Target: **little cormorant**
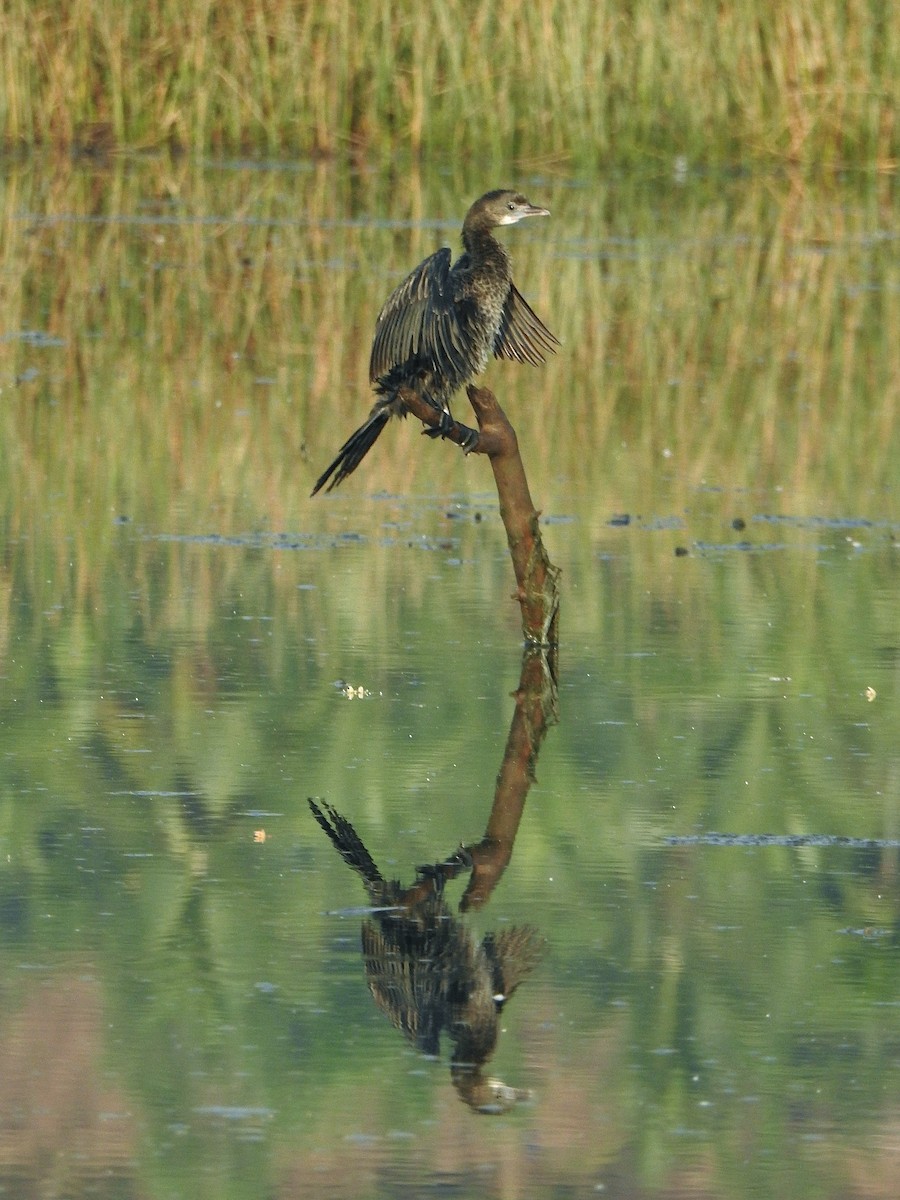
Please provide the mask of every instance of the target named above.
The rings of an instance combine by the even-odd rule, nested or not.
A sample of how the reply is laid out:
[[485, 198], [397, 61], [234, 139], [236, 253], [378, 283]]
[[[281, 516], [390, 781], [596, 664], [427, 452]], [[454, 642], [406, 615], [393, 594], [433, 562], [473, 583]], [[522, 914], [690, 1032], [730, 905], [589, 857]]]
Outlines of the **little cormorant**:
[[347, 440], [313, 489], [313, 496], [327, 484], [331, 491], [355, 470], [379, 436], [391, 416], [405, 416], [407, 410], [399, 393], [403, 388], [412, 389], [443, 414], [440, 426], [425, 431], [436, 436], [451, 425], [449, 398], [483, 371], [491, 355], [540, 366], [559, 342], [535, 314], [514, 285], [508, 252], [492, 234], [492, 229], [532, 216], [550, 216], [548, 209], [532, 205], [522, 194], [509, 190], [493, 190], [476, 201], [468, 211], [462, 229], [463, 252], [451, 266], [451, 251], [444, 247], [425, 259], [388, 298], [377, 318], [369, 374], [378, 397], [365, 423]]

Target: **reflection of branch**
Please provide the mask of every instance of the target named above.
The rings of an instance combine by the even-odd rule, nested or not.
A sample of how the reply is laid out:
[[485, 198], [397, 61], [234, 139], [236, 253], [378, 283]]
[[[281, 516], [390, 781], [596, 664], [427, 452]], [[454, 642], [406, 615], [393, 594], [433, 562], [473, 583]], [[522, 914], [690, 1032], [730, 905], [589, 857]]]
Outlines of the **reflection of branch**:
[[470, 1107], [485, 1113], [502, 1112], [527, 1095], [483, 1074], [482, 1069], [494, 1051], [499, 1029], [499, 1015], [508, 999], [536, 965], [543, 951], [543, 940], [531, 926], [509, 926], [478, 941], [464, 923], [455, 917], [443, 898], [444, 879], [468, 861], [463, 851], [444, 864], [420, 869], [415, 885], [405, 890], [398, 882], [385, 880], [352, 824], [332, 807], [309, 800], [312, 813], [341, 856], [362, 879], [374, 909], [362, 926], [362, 945], [367, 980], [374, 999], [391, 1021], [422, 1053], [437, 1056], [443, 1031], [452, 1043], [451, 1076], [459, 1095]]
[[460, 906], [462, 911], [483, 906], [490, 896], [511, 858], [514, 842], [530, 787], [535, 780], [535, 768], [540, 747], [548, 728], [558, 720], [557, 688], [553, 665], [544, 652], [533, 647], [525, 651], [519, 685], [514, 695], [515, 709], [496, 785], [493, 805], [483, 839], [478, 845], [466, 847], [465, 852], [472, 859], [472, 875]]
[[[559, 597], [558, 592], [559, 570], [550, 563], [541, 539], [537, 512], [532, 501], [515, 431], [492, 392], [471, 385], [466, 389], [480, 428], [477, 437], [471, 429], [457, 422], [441, 432], [443, 436], [471, 452], [489, 455], [498, 492], [501, 518], [504, 524], [517, 582], [517, 597], [521, 605], [523, 633], [527, 642], [541, 646], [556, 645], [558, 638]], [[411, 390], [403, 389], [402, 398], [405, 408], [433, 430], [447, 417]]]
[[395, 1026], [423, 1053], [437, 1055], [442, 1031], [452, 1043], [451, 1076], [459, 1096], [477, 1112], [502, 1112], [527, 1095], [485, 1075], [483, 1069], [495, 1049], [500, 1011], [521, 982], [534, 968], [543, 952], [543, 940], [531, 926], [511, 926], [478, 941], [443, 900], [445, 883], [470, 868], [471, 876], [459, 910], [483, 907], [508, 865], [530, 786], [534, 781], [537, 756], [548, 727], [557, 720], [557, 684], [546, 649], [532, 647], [525, 652], [512, 722], [496, 785], [494, 801], [482, 841], [473, 847], [461, 847], [445, 861], [418, 869], [415, 883], [404, 889], [398, 881], [386, 881], [351, 823], [331, 806], [308, 800], [312, 814], [346, 863], [361, 877], [373, 908], [361, 931], [367, 981], [374, 999]]

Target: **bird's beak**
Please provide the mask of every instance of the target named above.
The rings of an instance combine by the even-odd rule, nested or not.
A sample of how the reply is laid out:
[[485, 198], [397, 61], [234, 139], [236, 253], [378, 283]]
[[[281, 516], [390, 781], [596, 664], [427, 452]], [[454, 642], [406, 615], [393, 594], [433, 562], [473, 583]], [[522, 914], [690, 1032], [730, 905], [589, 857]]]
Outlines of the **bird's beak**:
[[529, 204], [522, 214], [525, 216], [551, 216], [550, 212], [548, 209], [532, 205]]

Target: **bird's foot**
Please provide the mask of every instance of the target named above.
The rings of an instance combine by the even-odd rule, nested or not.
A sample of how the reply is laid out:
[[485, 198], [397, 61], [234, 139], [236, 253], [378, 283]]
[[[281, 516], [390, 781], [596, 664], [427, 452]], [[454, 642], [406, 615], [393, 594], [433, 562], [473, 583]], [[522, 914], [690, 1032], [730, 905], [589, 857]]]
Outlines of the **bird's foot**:
[[455, 422], [449, 410], [445, 408], [441, 410], [439, 423], [437, 425], [425, 427], [422, 432], [426, 436], [431, 438], [446, 437], [449, 432], [453, 429]]
[[465, 438], [460, 444], [465, 455], [468, 455], [474, 451], [478, 444], [479, 440], [479, 433], [477, 430], [461, 426], [466, 432]]
[[432, 884], [438, 896], [442, 895], [446, 881], [454, 878], [461, 870], [472, 868], [473, 862], [472, 854], [461, 844], [457, 851], [442, 862], [416, 866], [416, 877], [418, 881], [426, 881]]
[[468, 455], [475, 450], [479, 443], [479, 432], [456, 421], [448, 408], [441, 410], [438, 423], [433, 426], [424, 426], [422, 434], [433, 439], [452, 437], [453, 441], [463, 449], [464, 454]]

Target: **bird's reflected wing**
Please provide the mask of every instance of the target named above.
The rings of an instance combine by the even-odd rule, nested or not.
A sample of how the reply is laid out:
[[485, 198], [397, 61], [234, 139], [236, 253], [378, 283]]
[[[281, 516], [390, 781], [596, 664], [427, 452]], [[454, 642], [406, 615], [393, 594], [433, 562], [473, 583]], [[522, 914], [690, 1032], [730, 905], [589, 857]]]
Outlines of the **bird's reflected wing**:
[[454, 305], [451, 288], [450, 269], [451, 251], [444, 247], [427, 258], [398, 286], [385, 303], [377, 319], [370, 363], [370, 381], [375, 381], [400, 364], [416, 359], [444, 377], [465, 376], [467, 367], [465, 330], [461, 326], [460, 310]]
[[517, 290], [511, 283], [508, 297], [503, 311], [500, 328], [494, 346], [494, 355], [498, 358], [513, 360], [538, 365], [545, 363], [547, 353], [554, 353], [559, 341], [546, 327]]

